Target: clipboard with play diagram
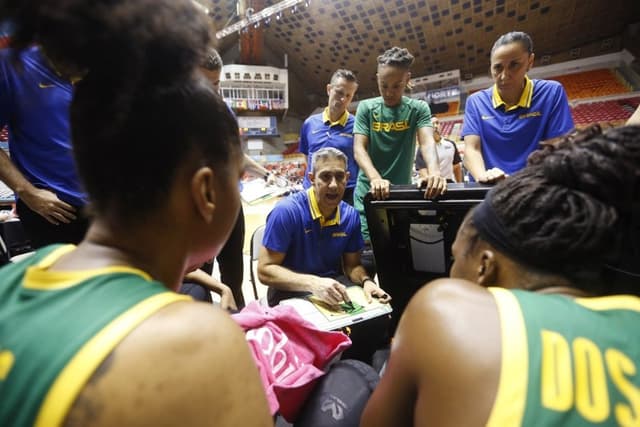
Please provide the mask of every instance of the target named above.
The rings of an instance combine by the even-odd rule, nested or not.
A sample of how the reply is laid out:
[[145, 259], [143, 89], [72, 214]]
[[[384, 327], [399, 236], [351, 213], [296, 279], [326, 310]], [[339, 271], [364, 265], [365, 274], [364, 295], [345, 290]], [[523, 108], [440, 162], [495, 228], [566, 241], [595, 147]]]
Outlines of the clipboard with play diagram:
[[391, 305], [387, 303], [381, 303], [377, 299], [373, 298], [371, 303], [367, 303], [362, 287], [358, 286], [351, 286], [346, 288], [352, 303], [352, 307], [343, 304], [340, 311], [333, 310], [326, 305], [312, 297], [286, 299], [279, 303], [292, 306], [304, 319], [314, 324], [318, 329], [325, 330], [335, 330], [391, 313], [392, 309]]

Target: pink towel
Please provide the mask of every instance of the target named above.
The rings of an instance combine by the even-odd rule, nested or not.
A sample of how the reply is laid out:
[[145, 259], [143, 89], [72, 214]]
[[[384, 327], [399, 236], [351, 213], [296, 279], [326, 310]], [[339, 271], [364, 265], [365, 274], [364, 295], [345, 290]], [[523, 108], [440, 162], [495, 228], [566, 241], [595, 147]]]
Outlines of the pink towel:
[[350, 339], [342, 332], [330, 332], [318, 330], [315, 326], [301, 317], [292, 306], [280, 305], [273, 307], [264, 307], [254, 300], [240, 312], [231, 316], [244, 329], [246, 338], [258, 367], [267, 396], [272, 415], [278, 412], [289, 422], [294, 422], [301, 407], [312, 390], [316, 380], [326, 373], [322, 370], [336, 355], [351, 345]]

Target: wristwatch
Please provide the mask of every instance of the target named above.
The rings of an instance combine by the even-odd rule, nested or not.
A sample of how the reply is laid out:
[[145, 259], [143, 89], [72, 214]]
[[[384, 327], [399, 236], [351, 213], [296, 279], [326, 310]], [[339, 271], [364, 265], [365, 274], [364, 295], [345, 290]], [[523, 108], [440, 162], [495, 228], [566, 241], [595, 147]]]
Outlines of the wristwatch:
[[375, 284], [376, 284], [375, 281], [368, 276], [365, 276], [362, 280], [361, 282], [361, 286], [364, 287], [364, 285], [367, 281], [371, 281]]

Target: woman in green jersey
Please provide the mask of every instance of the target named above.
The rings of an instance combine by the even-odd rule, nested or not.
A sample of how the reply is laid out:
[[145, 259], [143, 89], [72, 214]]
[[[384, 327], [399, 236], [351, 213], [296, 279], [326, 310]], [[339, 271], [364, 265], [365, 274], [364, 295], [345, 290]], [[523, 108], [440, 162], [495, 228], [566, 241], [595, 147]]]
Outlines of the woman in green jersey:
[[640, 415], [640, 341], [637, 333], [640, 322], [640, 272], [637, 265], [640, 254], [640, 127], [628, 126], [601, 133], [599, 127], [547, 144], [529, 160], [529, 166], [497, 185], [464, 222], [453, 245], [454, 262], [450, 279], [441, 279], [426, 286], [414, 296], [400, 321], [386, 370], [363, 415], [361, 426], [521, 426], [634, 425]]

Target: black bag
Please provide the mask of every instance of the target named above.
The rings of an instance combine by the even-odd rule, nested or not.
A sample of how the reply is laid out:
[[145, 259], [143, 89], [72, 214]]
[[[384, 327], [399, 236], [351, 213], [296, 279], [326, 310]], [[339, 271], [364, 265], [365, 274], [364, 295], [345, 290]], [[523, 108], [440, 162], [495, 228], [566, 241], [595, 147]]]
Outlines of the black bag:
[[358, 360], [346, 359], [339, 361], [332, 365], [327, 373], [321, 378], [303, 407], [298, 418], [294, 424], [295, 427], [329, 427], [333, 426], [348, 427], [359, 427], [360, 417], [369, 398], [379, 381], [379, 376], [371, 366]]

